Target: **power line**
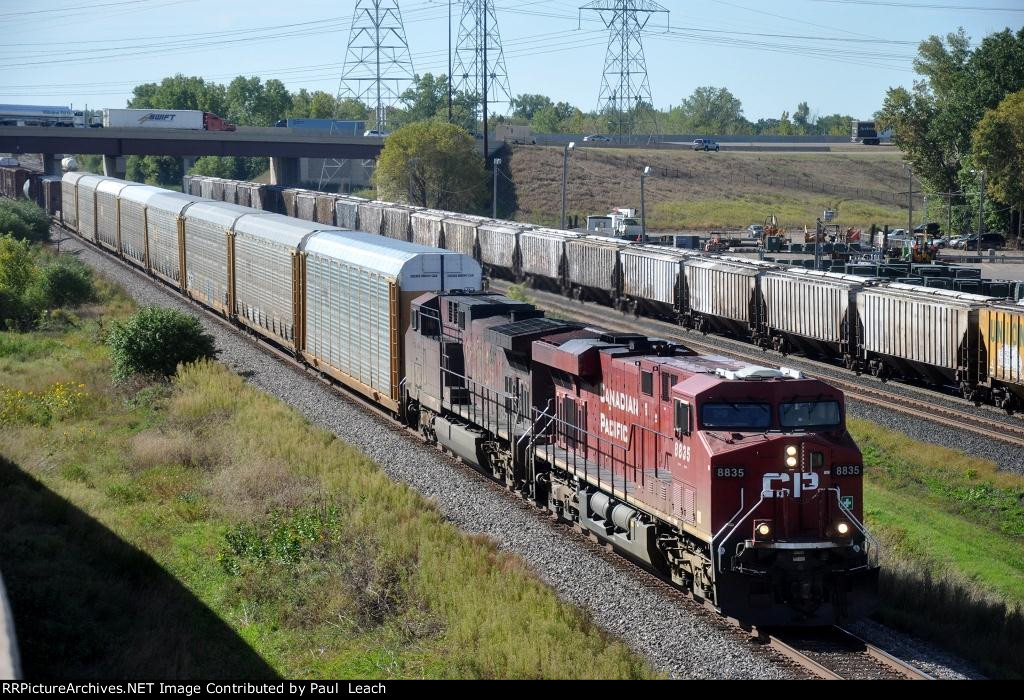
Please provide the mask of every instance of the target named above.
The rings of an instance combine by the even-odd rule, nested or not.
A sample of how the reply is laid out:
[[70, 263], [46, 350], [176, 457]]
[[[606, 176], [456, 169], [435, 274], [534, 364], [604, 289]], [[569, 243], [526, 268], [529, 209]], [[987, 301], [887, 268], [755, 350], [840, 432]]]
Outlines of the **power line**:
[[0, 18], [65, 12], [80, 9], [87, 9], [91, 10], [95, 8], [130, 5], [137, 5], [150, 3], [158, 0], [122, 0], [117, 2], [97, 3], [92, 3], [83, 5], [60, 7], [62, 8], [51, 8], [40, 10], [0, 13]]
[[933, 10], [937, 9], [946, 10], [979, 11], [985, 12], [989, 11], [1008, 12], [1024, 12], [1024, 8], [1018, 7], [981, 7], [969, 5], [956, 5], [923, 3], [895, 2], [880, 0], [809, 0], [813, 2], [839, 4], [892, 7], [903, 9], [922, 9]]

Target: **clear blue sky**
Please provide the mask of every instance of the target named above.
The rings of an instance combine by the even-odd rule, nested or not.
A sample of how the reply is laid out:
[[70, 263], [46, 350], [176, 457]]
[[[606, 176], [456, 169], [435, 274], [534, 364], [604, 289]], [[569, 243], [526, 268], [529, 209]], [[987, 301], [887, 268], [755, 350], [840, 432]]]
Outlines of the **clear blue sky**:
[[[0, 0], [0, 22], [4, 38], [0, 53], [0, 102], [122, 108], [135, 85], [179, 72], [225, 82], [239, 74], [281, 79], [289, 89], [337, 91], [355, 0], [248, 0], [241, 2], [189, 0]], [[912, 62], [919, 40], [964, 26], [974, 42], [993, 31], [1024, 26], [1023, 0], [714, 0], [694, 1], [664, 0], [672, 30], [666, 33], [664, 14], [653, 17], [643, 40], [654, 101], [659, 108], [678, 103], [700, 85], [725, 86], [741, 99], [747, 118], [775, 117], [806, 99], [814, 113], [869, 115], [880, 107], [887, 87], [913, 84]], [[578, 2], [571, 0], [495, 0], [512, 93], [542, 93], [589, 110], [596, 106], [607, 38], [595, 12], [578, 21]], [[399, 0], [416, 72], [447, 72], [446, 0]], [[457, 31], [459, 4], [455, 3], [453, 31]]]

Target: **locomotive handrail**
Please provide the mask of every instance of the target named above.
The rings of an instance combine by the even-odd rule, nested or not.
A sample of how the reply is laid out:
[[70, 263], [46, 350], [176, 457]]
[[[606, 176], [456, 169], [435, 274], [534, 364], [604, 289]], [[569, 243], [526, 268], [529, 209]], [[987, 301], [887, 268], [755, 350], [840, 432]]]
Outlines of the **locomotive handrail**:
[[533, 409], [534, 413], [539, 415], [532, 420], [530, 429], [517, 440], [517, 446], [531, 434], [535, 437], [531, 444], [538, 438], [540, 433], [533, 430], [544, 416], [549, 418], [547, 425], [550, 425], [554, 418], [554, 416], [547, 413], [548, 409], [554, 399], [549, 399], [543, 411], [537, 409]]
[[831, 491], [835, 493], [837, 501], [840, 511], [850, 519], [865, 538], [865, 541], [871, 543], [873, 552], [877, 563], [877, 560], [880, 555], [881, 546], [877, 539], [872, 535], [858, 518], [847, 508], [843, 505], [840, 490], [837, 486], [835, 487], [828, 487], [828, 491]]
[[[733, 526], [729, 533], [724, 537], [723, 541], [728, 541], [743, 522], [752, 515], [763, 502], [765, 497], [765, 492], [761, 491], [761, 496], [757, 503], [748, 510]], [[724, 546], [719, 545], [717, 550], [711, 551], [718, 554], [718, 570], [722, 570], [721, 559], [725, 550]], [[714, 542], [715, 538], [713, 536], [712, 541], [712, 547], [714, 547]]]

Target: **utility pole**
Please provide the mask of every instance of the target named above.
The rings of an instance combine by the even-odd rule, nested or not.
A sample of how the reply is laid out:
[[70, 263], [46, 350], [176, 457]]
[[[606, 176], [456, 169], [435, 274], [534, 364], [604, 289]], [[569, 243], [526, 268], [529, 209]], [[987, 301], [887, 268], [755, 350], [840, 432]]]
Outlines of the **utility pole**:
[[452, 0], [448, 0], [448, 70], [447, 81], [448, 85], [447, 96], [448, 124], [452, 124], [452, 85], [453, 81], [452, 70], [452, 51], [451, 30], [452, 8]]
[[947, 193], [947, 219], [946, 236], [948, 237], [952, 235], [951, 224], [951, 207], [952, 193]]
[[650, 166], [645, 166], [641, 174], [640, 180], [641, 190], [641, 243], [647, 243], [646, 226], [645, 203], [645, 178], [650, 175], [651, 171]]
[[489, 149], [488, 126], [488, 70], [487, 47], [488, 43], [487, 26], [487, 4], [488, 0], [483, 0], [484, 8], [482, 15], [483, 34], [482, 38], [483, 46], [483, 71], [482, 78], [483, 82], [482, 105], [482, 125], [483, 147], [485, 163], [490, 156]]
[[561, 207], [560, 228], [565, 231], [566, 225], [567, 193], [567, 178], [568, 158], [569, 152], [574, 150], [575, 142], [570, 142], [564, 147], [563, 154], [562, 183], [562, 196]]
[[497, 191], [499, 167], [502, 163], [501, 158], [495, 158], [493, 161], [493, 181], [492, 204], [492, 218], [497, 219]]

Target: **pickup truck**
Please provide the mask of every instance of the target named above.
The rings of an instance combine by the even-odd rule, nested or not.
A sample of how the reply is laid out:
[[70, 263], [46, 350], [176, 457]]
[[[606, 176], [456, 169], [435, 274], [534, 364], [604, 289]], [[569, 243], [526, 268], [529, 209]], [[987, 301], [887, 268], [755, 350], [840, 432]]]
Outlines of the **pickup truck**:
[[693, 142], [693, 150], [698, 151], [702, 150], [705, 151], [720, 151], [720, 145], [712, 139], [695, 139]]

